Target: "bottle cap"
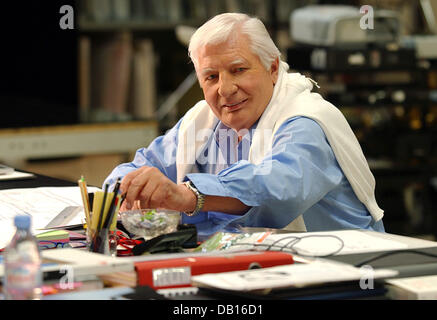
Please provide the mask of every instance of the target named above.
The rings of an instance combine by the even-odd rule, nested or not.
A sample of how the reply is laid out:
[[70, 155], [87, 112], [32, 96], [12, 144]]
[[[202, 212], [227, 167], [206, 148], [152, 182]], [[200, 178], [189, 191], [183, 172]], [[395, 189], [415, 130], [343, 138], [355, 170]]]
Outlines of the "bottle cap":
[[31, 217], [27, 215], [17, 215], [16, 217], [15, 215], [14, 222], [15, 226], [20, 229], [26, 229], [30, 228], [31, 221]]

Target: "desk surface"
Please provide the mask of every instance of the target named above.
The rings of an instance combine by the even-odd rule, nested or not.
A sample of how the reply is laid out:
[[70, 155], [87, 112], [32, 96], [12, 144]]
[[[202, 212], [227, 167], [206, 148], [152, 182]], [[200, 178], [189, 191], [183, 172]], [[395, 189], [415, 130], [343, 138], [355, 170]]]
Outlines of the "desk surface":
[[437, 247], [437, 242], [418, 238], [416, 238], [388, 233], [383, 233], [365, 230], [360, 230], [360, 232], [372, 234], [370, 235], [383, 239], [385, 239], [397, 241], [407, 245], [407, 249], [416, 249], [432, 247]]
[[[48, 187], [71, 186], [77, 186], [77, 183], [72, 182], [60, 179], [54, 178], [39, 174], [35, 174], [35, 177], [22, 179], [10, 180], [4, 180], [0, 181], [0, 190], [20, 188]], [[18, 170], [21, 171], [23, 170]]]
[[[418, 250], [436, 256], [432, 257], [418, 254], [405, 253], [405, 254], [394, 255], [376, 262], [368, 263], [375, 268], [383, 267], [387, 267], [398, 270], [402, 277], [437, 274], [437, 246], [437, 242], [415, 238], [387, 233], [383, 233], [369, 232], [374, 236], [380, 237], [382, 239], [387, 239], [401, 242], [407, 245], [407, 249], [412, 250]], [[68, 186], [77, 186], [77, 183], [60, 179], [52, 178], [44, 175], [36, 174], [34, 178], [29, 179], [6, 181], [0, 181], [0, 189], [45, 187]], [[331, 257], [331, 259], [349, 263], [354, 265], [366, 259], [379, 255], [384, 252], [373, 253], [355, 254]], [[362, 230], [366, 234], [368, 231]], [[188, 298], [194, 298], [192, 296]]]
[[399, 250], [373, 252], [352, 254], [332, 256], [328, 259], [344, 262], [353, 265], [367, 265], [376, 268], [389, 268], [399, 271], [398, 277], [407, 277], [431, 275], [437, 274], [437, 242], [422, 239], [392, 234], [361, 230], [361, 232], [368, 232], [373, 236], [385, 239], [397, 241], [407, 245], [407, 249]]

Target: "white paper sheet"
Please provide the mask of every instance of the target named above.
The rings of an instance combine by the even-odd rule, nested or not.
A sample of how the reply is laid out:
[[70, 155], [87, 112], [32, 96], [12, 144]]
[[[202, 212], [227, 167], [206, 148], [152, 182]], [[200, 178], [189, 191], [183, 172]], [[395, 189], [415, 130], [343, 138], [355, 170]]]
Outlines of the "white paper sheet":
[[371, 275], [368, 269], [360, 269], [346, 264], [324, 260], [317, 260], [307, 264], [296, 264], [249, 270], [219, 273], [205, 274], [192, 277], [192, 281], [195, 286], [202, 286], [239, 291], [249, 291], [276, 288], [301, 287], [307, 285], [344, 281], [349, 281], [373, 278], [373, 279], [397, 276], [398, 271], [383, 269], [374, 270]]
[[[257, 232], [235, 242], [230, 248], [232, 250], [248, 250], [252, 249], [263, 250], [281, 250], [282, 247], [284, 251], [296, 250], [300, 255], [321, 256], [371, 252], [378, 251], [399, 250], [408, 248], [407, 244], [398, 241], [386, 239], [362, 232], [358, 230], [339, 230], [334, 231], [303, 233], [281, 233]], [[269, 245], [275, 245], [270, 248]]]
[[35, 175], [31, 173], [27, 173], [18, 171], [13, 171], [13, 172], [8, 174], [4, 174], [0, 175], [0, 180], [9, 180], [26, 179], [35, 177]]
[[[39, 188], [28, 188], [18, 189], [0, 190], [0, 248], [4, 248], [10, 240], [15, 232], [15, 228], [13, 224], [14, 217], [19, 214], [29, 214], [32, 218], [32, 230], [34, 234], [40, 233], [39, 229], [43, 228], [64, 209], [69, 206], [83, 206], [79, 187], [41, 187]], [[71, 225], [83, 223], [84, 214], [82, 209], [82, 213], [77, 214], [69, 223]], [[89, 187], [87, 192], [94, 192], [101, 189], [93, 187]]]

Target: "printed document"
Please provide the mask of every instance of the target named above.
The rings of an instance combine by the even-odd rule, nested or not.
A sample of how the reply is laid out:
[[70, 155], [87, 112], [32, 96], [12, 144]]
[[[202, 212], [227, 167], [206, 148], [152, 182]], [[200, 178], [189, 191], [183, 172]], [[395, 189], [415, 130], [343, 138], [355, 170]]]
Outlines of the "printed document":
[[[15, 216], [21, 214], [26, 214], [32, 216], [32, 231], [35, 235], [40, 232], [40, 229], [44, 229], [50, 222], [68, 207], [80, 207], [82, 210], [77, 210], [76, 215], [69, 220], [68, 225], [82, 224], [84, 219], [83, 204], [79, 187], [41, 187], [39, 188], [28, 188], [18, 189], [0, 190], [0, 248], [4, 248], [9, 242], [15, 232], [15, 229], [13, 221]], [[87, 192], [94, 192], [101, 189], [93, 187], [89, 187]]]
[[192, 284], [199, 287], [209, 287], [227, 290], [242, 291], [253, 291], [257, 290], [281, 288], [303, 287], [303, 286], [354, 280], [360, 281], [363, 277], [370, 276], [374, 279], [392, 277], [398, 274], [396, 270], [382, 269], [372, 270], [371, 276], [368, 269], [362, 269], [349, 265], [337, 262], [320, 259], [306, 264], [296, 264], [249, 270], [197, 275], [192, 277]]
[[[320, 257], [324, 256], [350, 254], [394, 250], [399, 250], [408, 248], [407, 244], [391, 239], [385, 239], [375, 236], [370, 233], [365, 233], [358, 230], [339, 230], [335, 231], [330, 231], [303, 233], [282, 233], [260, 232], [241, 234], [224, 233], [216, 235], [211, 244], [208, 244], [208, 240], [204, 245], [205, 251], [218, 250], [233, 250], [237, 251], [244, 250], [272, 250], [290, 252], [301, 255], [316, 256]], [[222, 238], [217, 240], [218, 235]]]

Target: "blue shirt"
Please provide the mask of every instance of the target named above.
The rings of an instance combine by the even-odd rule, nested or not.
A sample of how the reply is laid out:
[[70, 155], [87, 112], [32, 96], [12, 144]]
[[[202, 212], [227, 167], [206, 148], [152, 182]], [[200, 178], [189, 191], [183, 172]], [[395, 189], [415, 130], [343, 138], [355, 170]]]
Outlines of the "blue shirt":
[[[293, 117], [282, 124], [276, 132], [271, 155], [256, 166], [248, 161], [249, 149], [257, 122], [238, 143], [236, 132], [219, 121], [214, 133], [210, 137], [204, 153], [196, 164], [199, 173], [189, 173], [186, 178], [192, 181], [201, 193], [209, 195], [233, 197], [252, 207], [248, 212], [241, 216], [215, 212], [201, 212], [192, 218], [182, 214], [182, 222], [196, 225], [199, 237], [206, 237], [218, 231], [238, 232], [240, 227], [283, 228], [302, 213], [307, 231], [318, 231], [348, 229], [366, 229], [384, 232], [383, 220], [375, 222], [363, 203], [359, 201], [339, 165], [322, 129], [314, 120], [304, 117]], [[142, 148], [137, 151], [133, 162], [118, 165], [103, 183], [115, 184], [116, 179], [144, 165], [156, 167], [170, 179], [176, 183], [176, 168], [175, 157], [168, 157], [169, 153], [175, 155], [177, 146], [179, 128], [182, 118], [168, 133], [155, 139], [148, 148]], [[259, 170], [268, 168], [268, 174], [259, 174]]]

